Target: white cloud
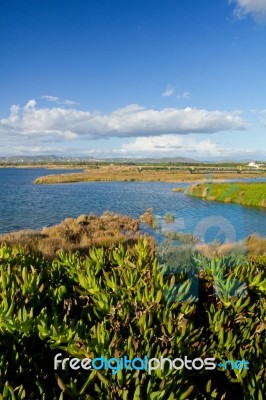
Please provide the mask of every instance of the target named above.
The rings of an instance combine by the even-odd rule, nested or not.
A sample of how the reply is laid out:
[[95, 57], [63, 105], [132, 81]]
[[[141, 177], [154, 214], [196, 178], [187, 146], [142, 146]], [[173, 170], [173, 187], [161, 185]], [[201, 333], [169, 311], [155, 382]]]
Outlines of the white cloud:
[[[141, 156], [147, 155], [154, 156], [158, 155], [162, 156], [164, 155], [171, 156], [192, 153], [195, 155], [206, 156], [210, 155], [214, 156], [223, 154], [223, 150], [215, 143], [213, 143], [209, 140], [205, 140], [199, 141], [193, 138], [184, 137], [171, 135], [164, 135], [166, 136], [150, 137], [140, 137], [129, 143], [123, 145], [120, 152], [130, 155], [138, 154]], [[193, 155], [191, 154], [191, 158]]]
[[226, 147], [218, 143], [213, 142], [209, 139], [204, 140], [193, 137], [172, 135], [163, 135], [165, 136], [143, 137], [139, 137], [125, 144], [118, 148], [101, 149], [97, 148], [87, 150], [81, 149], [77, 150], [79, 154], [92, 156], [96, 158], [108, 158], [112, 157], [135, 158], [145, 158], [150, 157], [154, 158], [171, 157], [186, 157], [198, 160], [206, 160], [239, 159], [260, 159], [265, 158], [266, 152], [259, 152], [253, 148], [246, 149]]
[[[24, 107], [24, 111], [25, 110], [33, 109], [37, 104], [35, 100], [33, 98], [31, 101], [30, 99]], [[18, 111], [17, 105], [14, 111], [13, 105], [11, 108], [11, 111], [13, 111], [13, 113], [16, 113], [17, 109]]]
[[58, 97], [54, 96], [44, 95], [46, 96], [41, 96], [41, 98], [46, 100], [50, 102], [56, 102], [60, 99]]
[[266, 126], [266, 109], [264, 109], [260, 111], [261, 117], [261, 122], [263, 126]]
[[252, 108], [251, 113], [256, 115], [258, 116], [260, 121], [263, 126], [266, 126], [266, 109], [253, 109]]
[[163, 93], [162, 94], [163, 97], [169, 97], [173, 95], [175, 90], [175, 88], [170, 85], [167, 85], [167, 87]]
[[43, 95], [45, 96], [41, 96], [41, 98], [49, 102], [53, 102], [59, 105], [63, 105], [72, 106], [78, 105], [78, 103], [72, 100], [63, 100], [61, 101], [58, 96]]
[[132, 142], [122, 145], [121, 149], [117, 152], [120, 156], [135, 157], [187, 157], [204, 160], [205, 159], [216, 158], [233, 157], [237, 158], [242, 157], [247, 157], [251, 154], [255, 153], [254, 149], [245, 150], [240, 148], [236, 149], [225, 147], [208, 139], [204, 140], [199, 140], [186, 136], [164, 135], [166, 136], [148, 137], [140, 137], [133, 140]]
[[182, 99], [189, 99], [190, 97], [190, 93], [187, 91], [185, 91], [177, 95], [177, 98]]
[[[112, 138], [121, 138], [140, 137], [134, 144], [135, 147], [140, 145], [140, 153], [145, 143], [153, 143], [153, 151], [160, 148], [160, 152], [172, 151], [173, 146], [184, 146], [179, 136], [191, 133], [205, 133], [209, 134], [227, 130], [241, 130], [247, 128], [248, 124], [242, 119], [240, 111], [210, 111], [202, 109], [190, 109], [166, 108], [159, 110], [147, 108], [134, 104], [115, 110], [109, 114], [87, 111], [82, 111], [75, 108], [52, 107], [48, 108], [37, 107], [37, 102], [33, 99], [28, 101], [24, 107], [13, 105], [10, 110], [10, 114], [6, 118], [0, 119], [0, 138], [2, 145], [2, 151], [12, 148], [16, 151], [20, 148], [44, 148], [48, 146], [62, 149], [66, 147], [70, 140], [85, 145], [85, 141]], [[215, 152], [216, 146], [207, 141], [201, 144], [206, 151], [210, 145], [210, 151]], [[123, 152], [128, 151], [128, 147], [123, 147], [118, 151]], [[186, 151], [192, 151], [195, 142], [191, 142], [191, 148]], [[162, 142], [161, 135], [166, 135], [166, 140]], [[169, 140], [168, 135], [172, 135], [170, 144]], [[175, 136], [179, 135], [177, 139], [171, 140]], [[157, 141], [153, 138], [160, 137]]]
[[237, 18], [241, 19], [245, 18], [248, 14], [251, 14], [256, 21], [259, 22], [265, 22], [266, 20], [266, 1], [264, 0], [229, 0], [229, 3], [232, 3], [236, 5], [235, 9], [234, 10], [234, 14]]
[[62, 103], [66, 105], [71, 106], [77, 105], [79, 104], [74, 101], [70, 100], [64, 100]]

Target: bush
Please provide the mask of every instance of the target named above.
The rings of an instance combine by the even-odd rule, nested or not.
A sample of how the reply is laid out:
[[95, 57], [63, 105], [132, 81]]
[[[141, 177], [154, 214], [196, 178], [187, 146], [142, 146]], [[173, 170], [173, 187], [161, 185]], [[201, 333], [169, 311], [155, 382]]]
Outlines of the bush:
[[175, 214], [173, 213], [168, 212], [168, 213], [165, 214], [164, 219], [166, 223], [170, 223], [174, 222], [175, 218]]

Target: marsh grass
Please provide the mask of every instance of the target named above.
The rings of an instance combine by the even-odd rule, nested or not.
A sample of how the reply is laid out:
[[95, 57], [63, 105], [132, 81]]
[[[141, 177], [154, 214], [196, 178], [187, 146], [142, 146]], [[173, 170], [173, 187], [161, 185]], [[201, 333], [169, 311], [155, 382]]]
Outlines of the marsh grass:
[[255, 256], [266, 255], [266, 239], [254, 234], [254, 235], [249, 236], [246, 240], [246, 245], [248, 253]]
[[247, 248], [244, 241], [242, 241], [238, 243], [226, 243], [222, 244], [218, 242], [214, 242], [210, 244], [204, 244], [196, 245], [196, 249], [203, 255], [209, 259], [222, 257], [229, 256], [237, 258], [243, 255], [245, 256], [247, 252]]
[[[41, 253], [46, 258], [52, 259], [61, 250], [67, 251], [71, 250], [73, 252], [78, 251], [82, 254], [87, 253], [92, 246], [103, 247], [111, 247], [121, 243], [131, 246], [136, 243], [140, 236], [139, 227], [139, 221], [133, 219], [127, 216], [115, 214], [106, 211], [102, 216], [90, 215], [81, 215], [77, 218], [67, 218], [59, 224], [49, 227], [44, 227], [41, 231], [25, 230], [5, 234], [0, 237], [0, 243], [6, 242], [9, 245], [20, 244], [28, 251], [33, 251]], [[154, 239], [149, 238], [151, 245]]]
[[[48, 175], [37, 178], [33, 183], [42, 184], [83, 182], [106, 181], [146, 181], [179, 182], [204, 181], [206, 180], [206, 174], [214, 173], [216, 179], [239, 178], [239, 172], [235, 170], [221, 170], [217, 168], [211, 168], [195, 169], [192, 175], [189, 166], [174, 168], [150, 166], [124, 165], [104, 165], [94, 169], [87, 167], [83, 173], [73, 173]], [[254, 177], [254, 174], [262, 176], [266, 175], [263, 171], [247, 171], [243, 173], [246, 178], [250, 177]]]
[[175, 214], [170, 212], [169, 212], [167, 213], [166, 213], [164, 217], [164, 221], [167, 223], [173, 223], [175, 219]]
[[244, 183], [221, 183], [201, 184], [197, 184], [192, 186], [186, 190], [186, 194], [192, 195], [198, 197], [208, 200], [214, 201], [218, 201], [228, 203], [235, 203], [244, 205], [249, 206], [253, 206], [266, 207], [266, 183]]
[[196, 236], [190, 233], [186, 233], [170, 231], [163, 231], [162, 234], [165, 238], [172, 240], [176, 240], [182, 243], [196, 243], [198, 239], [197, 238]]
[[266, 238], [264, 238], [254, 234], [239, 242], [235, 243], [226, 243], [222, 244], [218, 242], [214, 242], [210, 244], [204, 244], [196, 245], [196, 250], [198, 251], [206, 257], [210, 259], [217, 257], [231, 256], [236, 258], [240, 256], [244, 256], [246, 255], [251, 258], [266, 255]]
[[141, 222], [146, 224], [154, 229], [157, 229], [158, 227], [158, 223], [155, 216], [154, 217], [153, 210], [150, 208], [149, 208], [139, 217], [140, 221]]

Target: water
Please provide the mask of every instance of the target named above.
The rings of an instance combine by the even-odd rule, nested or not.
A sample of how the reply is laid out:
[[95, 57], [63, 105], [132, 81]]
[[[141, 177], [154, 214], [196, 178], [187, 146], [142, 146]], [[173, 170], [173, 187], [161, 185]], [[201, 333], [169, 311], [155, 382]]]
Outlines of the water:
[[[2, 168], [0, 172], [0, 233], [27, 228], [40, 229], [44, 226], [50, 226], [60, 222], [67, 217], [76, 217], [81, 214], [87, 214], [94, 213], [99, 215], [108, 210], [116, 213], [127, 214], [135, 218], [144, 213], [147, 208], [152, 208], [154, 213], [159, 217], [160, 229], [176, 230], [186, 233], [190, 232], [196, 234], [200, 240], [208, 242], [215, 240], [226, 241], [240, 240], [249, 235], [255, 233], [266, 236], [266, 209], [251, 207], [245, 207], [235, 204], [226, 204], [210, 202], [184, 195], [182, 192], [175, 193], [170, 190], [175, 187], [187, 187], [186, 183], [140, 182], [103, 182], [44, 185], [34, 185], [32, 180], [43, 175], [63, 172], [60, 170]], [[168, 212], [175, 213], [175, 223], [166, 225], [162, 217]], [[160, 232], [157, 232], [157, 238], [161, 237]]]

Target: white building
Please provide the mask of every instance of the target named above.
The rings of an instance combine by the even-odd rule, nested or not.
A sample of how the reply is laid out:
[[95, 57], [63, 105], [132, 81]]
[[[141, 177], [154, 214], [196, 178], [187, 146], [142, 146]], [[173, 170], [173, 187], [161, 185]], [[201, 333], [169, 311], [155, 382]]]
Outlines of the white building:
[[255, 162], [251, 162], [247, 165], [250, 167], [253, 167], [259, 169], [260, 168], [260, 164], [256, 164]]

